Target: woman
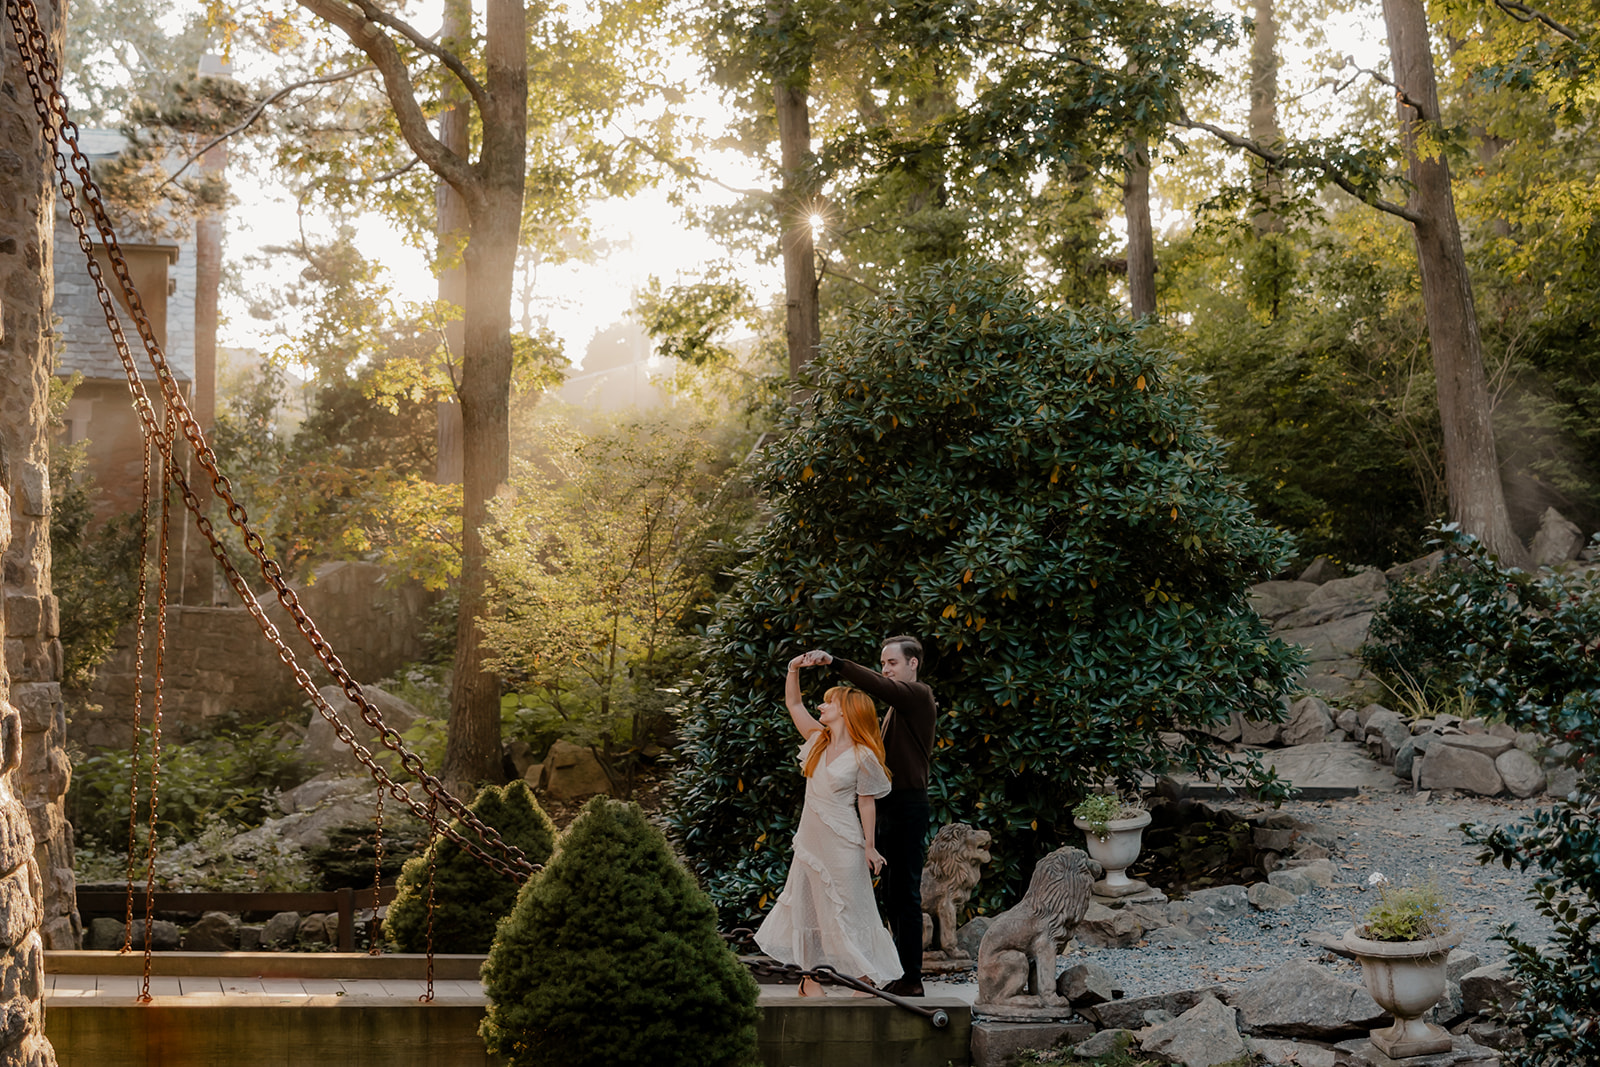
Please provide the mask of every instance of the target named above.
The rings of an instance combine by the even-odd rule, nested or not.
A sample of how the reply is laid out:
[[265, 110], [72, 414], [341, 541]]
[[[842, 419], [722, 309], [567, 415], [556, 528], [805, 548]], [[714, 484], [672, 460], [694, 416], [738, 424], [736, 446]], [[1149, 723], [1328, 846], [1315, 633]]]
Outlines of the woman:
[[[801, 697], [798, 670], [809, 662], [803, 655], [789, 663], [785, 699], [792, 720], [804, 739], [798, 755], [807, 781], [801, 819], [793, 841], [793, 860], [786, 885], [755, 937], [760, 948], [776, 960], [810, 969], [822, 963], [870, 983], [882, 984], [902, 974], [895, 946], [878, 913], [870, 879], [885, 863], [875, 847], [876, 799], [890, 793], [879, 726], [871, 697], [843, 685], [830, 689], [819, 709], [820, 722], [807, 711]], [[801, 982], [800, 996], [824, 995], [818, 982], [807, 978]]]

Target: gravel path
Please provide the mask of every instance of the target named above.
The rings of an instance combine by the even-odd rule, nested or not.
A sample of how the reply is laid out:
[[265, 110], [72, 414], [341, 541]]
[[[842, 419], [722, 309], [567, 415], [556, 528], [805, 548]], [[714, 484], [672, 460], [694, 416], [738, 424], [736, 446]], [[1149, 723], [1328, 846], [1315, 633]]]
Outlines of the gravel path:
[[[1286, 803], [1280, 810], [1337, 832], [1340, 842], [1334, 861], [1343, 877], [1332, 888], [1305, 893], [1294, 907], [1275, 912], [1250, 912], [1216, 927], [1208, 940], [1170, 947], [1076, 949], [1063, 959], [1063, 968], [1088, 959], [1107, 969], [1132, 997], [1222, 983], [1243, 983], [1290, 960], [1307, 957], [1327, 963], [1351, 981], [1359, 981], [1359, 966], [1304, 942], [1312, 931], [1341, 935], [1376, 899], [1365, 880], [1376, 870], [1397, 884], [1426, 880], [1432, 873], [1454, 908], [1465, 935], [1461, 947], [1487, 963], [1505, 956], [1505, 947], [1492, 939], [1501, 923], [1515, 921], [1521, 938], [1537, 942], [1549, 935], [1549, 925], [1526, 898], [1534, 874], [1478, 865], [1476, 851], [1456, 828], [1463, 822], [1508, 823], [1532, 811], [1538, 801], [1510, 801], [1436, 795], [1430, 799], [1408, 794], [1364, 795], [1346, 800]], [[1236, 807], [1245, 814], [1266, 813], [1269, 809]]]

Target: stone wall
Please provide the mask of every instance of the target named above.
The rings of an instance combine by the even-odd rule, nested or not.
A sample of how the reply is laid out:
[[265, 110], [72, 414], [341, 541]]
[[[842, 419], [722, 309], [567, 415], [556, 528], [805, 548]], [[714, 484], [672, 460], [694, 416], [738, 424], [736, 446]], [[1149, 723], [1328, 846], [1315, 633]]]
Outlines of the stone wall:
[[[59, 690], [61, 657], [49, 574], [47, 396], [49, 378], [48, 313], [51, 297], [50, 187], [37, 120], [9, 31], [0, 33], [0, 353], [0, 921], [0, 1064], [36, 1066], [56, 1062], [44, 1033], [43, 952], [46, 943], [73, 949], [79, 941], [71, 866], [71, 837], [61, 809], [68, 776]], [[48, 1], [38, 6], [50, 46], [59, 58], [61, 39], [57, 5]]]
[[[179, 737], [204, 728], [208, 720], [231, 711], [252, 718], [270, 717], [292, 708], [297, 719], [306, 699], [249, 612], [241, 607], [174, 607], [169, 607], [163, 713], [165, 728], [176, 730]], [[383, 569], [373, 564], [342, 562], [319, 567], [312, 582], [296, 590], [308, 615], [358, 682], [373, 683], [421, 656], [424, 616], [435, 597], [414, 581], [390, 587]], [[112, 656], [99, 667], [92, 690], [74, 701], [73, 734], [76, 741], [89, 746], [122, 747], [130, 742], [134, 680], [134, 634], [131, 625], [118, 635]], [[275, 599], [266, 612], [318, 687], [332, 681]], [[149, 707], [152, 656], [146, 651], [145, 706]]]

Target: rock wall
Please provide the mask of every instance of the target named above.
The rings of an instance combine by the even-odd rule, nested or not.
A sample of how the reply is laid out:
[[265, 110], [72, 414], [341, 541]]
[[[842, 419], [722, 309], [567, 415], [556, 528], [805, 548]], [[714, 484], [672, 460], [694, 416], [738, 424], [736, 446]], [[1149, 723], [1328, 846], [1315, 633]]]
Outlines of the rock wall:
[[[76, 947], [79, 939], [71, 865], [71, 837], [61, 809], [68, 776], [59, 685], [61, 658], [49, 581], [47, 394], [49, 377], [48, 312], [51, 297], [50, 188], [30, 95], [21, 75], [10, 32], [0, 34], [0, 250], [0, 649], [0, 932], [0, 1065], [54, 1065], [54, 1053], [44, 1033], [43, 950], [47, 940], [60, 948]], [[39, 11], [58, 57], [61, 39], [55, 4], [45, 2]]]
[[[298, 721], [305, 698], [248, 611], [241, 607], [194, 607], [170, 605], [163, 708], [164, 726], [179, 735], [205, 728], [207, 721], [230, 711], [262, 719], [293, 708]], [[319, 566], [311, 583], [297, 589], [302, 605], [346, 667], [362, 684], [374, 682], [422, 656], [424, 617], [436, 596], [413, 581], [390, 587], [384, 570], [374, 564], [342, 562]], [[134, 631], [130, 625], [118, 635], [112, 655], [99, 668], [91, 691], [74, 697], [73, 729], [75, 741], [91, 747], [125, 747], [130, 741], [134, 684]], [[266, 612], [319, 687], [332, 681], [290, 621], [287, 612], [273, 600]], [[146, 651], [145, 706], [153, 689], [152, 658]]]
[[[61, 705], [61, 641], [56, 640], [56, 601], [50, 594], [50, 381], [51, 231], [54, 190], [29, 89], [8, 26], [0, 44], [5, 60], [5, 84], [0, 92], [0, 300], [5, 308], [0, 325], [0, 486], [11, 513], [2, 525], [11, 540], [0, 553], [0, 595], [5, 631], [1, 693], [14, 708], [18, 729], [14, 791], [26, 810], [30, 833], [30, 874], [39, 906], [25, 915], [7, 915], [14, 893], [0, 893], [0, 941], [14, 948], [6, 967], [21, 966], [25, 977], [37, 964], [38, 938], [50, 949], [75, 949], [82, 939], [72, 874], [72, 836], [62, 801], [67, 790], [66, 720]], [[37, 5], [53, 53], [62, 54], [58, 3]], [[6, 878], [20, 878], [13, 851], [5, 851]], [[0, 1043], [31, 1040], [0, 1026]], [[22, 849], [22, 839], [8, 829], [5, 849]], [[0, 995], [12, 995], [11, 970], [7, 969]], [[0, 1062], [36, 1062], [18, 1057], [15, 1045]], [[6, 734], [6, 757], [11, 758], [10, 734]]]

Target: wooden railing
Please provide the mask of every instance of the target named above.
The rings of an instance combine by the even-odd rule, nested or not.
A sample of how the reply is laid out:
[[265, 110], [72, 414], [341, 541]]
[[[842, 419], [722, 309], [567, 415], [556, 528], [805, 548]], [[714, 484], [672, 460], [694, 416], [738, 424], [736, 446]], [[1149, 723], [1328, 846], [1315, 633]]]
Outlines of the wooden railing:
[[[293, 911], [305, 913], [336, 912], [338, 916], [337, 947], [346, 953], [354, 949], [355, 911], [388, 904], [395, 898], [395, 887], [386, 885], [381, 890], [344, 888], [326, 892], [278, 893], [248, 892], [155, 892], [153, 900], [155, 913], [198, 913], [213, 911], [243, 914]], [[123, 916], [126, 912], [127, 895], [125, 891], [79, 891], [76, 897], [79, 914]], [[140, 922], [145, 912], [145, 891], [135, 889], [133, 904], [135, 923]], [[372, 935], [378, 936], [376, 923]]]

